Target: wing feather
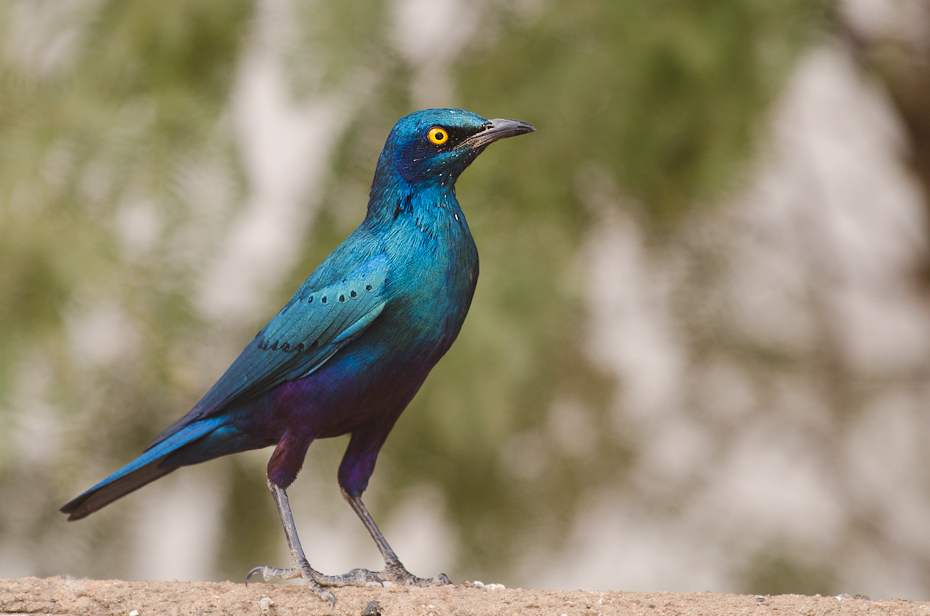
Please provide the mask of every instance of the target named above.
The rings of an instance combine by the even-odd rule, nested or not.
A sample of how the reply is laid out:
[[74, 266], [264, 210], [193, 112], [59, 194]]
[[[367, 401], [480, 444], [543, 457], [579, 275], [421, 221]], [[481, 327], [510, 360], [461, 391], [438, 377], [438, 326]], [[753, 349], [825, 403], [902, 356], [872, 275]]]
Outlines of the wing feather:
[[148, 446], [154, 447], [191, 422], [220, 413], [231, 404], [265, 392], [286, 381], [302, 378], [317, 370], [336, 353], [364, 332], [383, 310], [386, 303], [384, 288], [388, 270], [387, 257], [379, 255], [356, 269], [347, 278], [322, 288], [312, 288], [306, 282], [273, 319], [262, 329], [200, 401], [193, 411], [170, 427]]

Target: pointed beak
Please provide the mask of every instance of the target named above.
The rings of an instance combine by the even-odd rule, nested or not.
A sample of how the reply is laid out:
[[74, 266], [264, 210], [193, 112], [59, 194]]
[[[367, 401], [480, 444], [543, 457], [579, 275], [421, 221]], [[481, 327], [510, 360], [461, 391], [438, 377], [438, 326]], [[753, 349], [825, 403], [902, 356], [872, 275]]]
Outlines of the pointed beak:
[[535, 132], [536, 129], [531, 125], [520, 121], [508, 119], [490, 119], [486, 128], [461, 143], [460, 147], [471, 149], [483, 148], [492, 143], [498, 140], [526, 133]]

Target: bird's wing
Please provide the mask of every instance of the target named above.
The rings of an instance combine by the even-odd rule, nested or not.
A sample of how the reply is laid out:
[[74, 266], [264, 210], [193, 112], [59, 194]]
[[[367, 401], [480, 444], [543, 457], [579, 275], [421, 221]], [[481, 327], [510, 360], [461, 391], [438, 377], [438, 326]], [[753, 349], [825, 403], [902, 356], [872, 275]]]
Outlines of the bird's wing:
[[301, 378], [310, 374], [321, 366], [336, 352], [363, 332], [384, 308], [383, 287], [387, 274], [387, 259], [382, 254], [358, 268], [343, 280], [320, 289], [302, 287], [271, 321], [259, 333], [201, 401], [201, 407], [214, 408], [220, 407], [239, 397], [259, 394], [285, 381]]
[[314, 372], [338, 351], [360, 335], [377, 317], [385, 307], [384, 286], [388, 270], [387, 257], [379, 255], [359, 267], [344, 279], [323, 288], [312, 288], [307, 282], [268, 324], [262, 329], [200, 401], [193, 411], [170, 427], [148, 446], [153, 447], [189, 423], [221, 412], [231, 403], [265, 392], [286, 381], [302, 378]]

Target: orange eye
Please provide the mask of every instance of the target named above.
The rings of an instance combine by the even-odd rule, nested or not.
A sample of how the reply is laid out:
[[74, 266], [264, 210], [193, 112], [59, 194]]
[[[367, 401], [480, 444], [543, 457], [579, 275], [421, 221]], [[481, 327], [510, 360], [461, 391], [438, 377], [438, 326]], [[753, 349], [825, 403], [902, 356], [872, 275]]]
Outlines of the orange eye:
[[448, 140], [449, 136], [446, 130], [440, 127], [432, 127], [428, 132], [428, 138], [433, 144], [440, 145], [445, 144]]

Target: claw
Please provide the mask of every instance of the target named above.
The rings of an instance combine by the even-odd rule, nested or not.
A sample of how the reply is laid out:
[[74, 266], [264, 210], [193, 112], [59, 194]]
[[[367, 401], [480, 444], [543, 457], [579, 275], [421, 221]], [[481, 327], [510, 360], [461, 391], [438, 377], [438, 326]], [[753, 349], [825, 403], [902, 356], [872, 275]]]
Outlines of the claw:
[[265, 567], [258, 566], [260, 567], [255, 567], [249, 571], [246, 577], [245, 582], [246, 587], [248, 587], [249, 582], [253, 576], [264, 571]]
[[317, 595], [321, 600], [330, 602], [332, 607], [335, 607], [336, 603], [336, 599], [335, 595], [331, 592], [319, 587], [314, 589]]

